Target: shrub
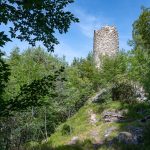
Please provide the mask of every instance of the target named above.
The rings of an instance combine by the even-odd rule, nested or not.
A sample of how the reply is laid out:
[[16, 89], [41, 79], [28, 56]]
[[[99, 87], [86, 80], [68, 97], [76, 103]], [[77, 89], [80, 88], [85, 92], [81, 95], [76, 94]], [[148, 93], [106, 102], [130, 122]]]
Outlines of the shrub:
[[64, 124], [61, 131], [62, 135], [70, 135], [72, 130], [71, 126], [67, 124]]
[[131, 83], [127, 83], [121, 82], [123, 83], [120, 83], [116, 85], [112, 88], [112, 99], [115, 100], [126, 101], [124, 102], [130, 103], [134, 101], [136, 97], [136, 92], [133, 86], [134, 85], [129, 84]]

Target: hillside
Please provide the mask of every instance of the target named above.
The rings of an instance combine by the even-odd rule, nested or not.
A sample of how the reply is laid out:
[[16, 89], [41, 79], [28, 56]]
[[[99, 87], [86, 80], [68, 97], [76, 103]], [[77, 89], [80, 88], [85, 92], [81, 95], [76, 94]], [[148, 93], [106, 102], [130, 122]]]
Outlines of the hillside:
[[148, 0], [134, 1], [104, 1], [97, 0], [93, 1], [89, 0], [6, 0], [0, 0], [0, 87], [0, 150], [150, 150], [150, 9]]
[[58, 150], [120, 150], [133, 149], [146, 150], [150, 149], [150, 145], [148, 145], [149, 139], [150, 130], [147, 128], [150, 124], [148, 115], [150, 114], [150, 110], [148, 104], [144, 103], [136, 103], [128, 104], [117, 101], [110, 101], [102, 103], [95, 103], [87, 102], [75, 115], [70, 118], [64, 123], [59, 126], [54, 134], [49, 138], [47, 142], [46, 141], [39, 144], [37, 143], [31, 143], [27, 145], [27, 149], [38, 150], [49, 150], [53, 149]]

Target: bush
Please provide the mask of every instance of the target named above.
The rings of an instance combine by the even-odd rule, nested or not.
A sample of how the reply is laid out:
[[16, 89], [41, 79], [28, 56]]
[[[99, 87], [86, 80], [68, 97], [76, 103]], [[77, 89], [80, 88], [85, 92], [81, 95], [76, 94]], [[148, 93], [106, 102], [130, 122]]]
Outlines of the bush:
[[67, 124], [64, 124], [61, 131], [62, 135], [70, 135], [72, 130], [71, 126]]
[[124, 83], [120, 83], [113, 87], [112, 90], [112, 99], [115, 100], [125, 101], [125, 102], [129, 103], [133, 102], [136, 98], [136, 92], [133, 86], [134, 85], [129, 84], [131, 83], [126, 83], [122, 82]]

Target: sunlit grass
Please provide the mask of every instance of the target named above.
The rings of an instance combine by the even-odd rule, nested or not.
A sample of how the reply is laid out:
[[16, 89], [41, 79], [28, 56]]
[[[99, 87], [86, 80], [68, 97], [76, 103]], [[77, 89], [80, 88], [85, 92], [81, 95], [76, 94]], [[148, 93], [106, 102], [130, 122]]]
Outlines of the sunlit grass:
[[[37, 150], [47, 150], [52, 149], [52, 147], [57, 150], [85, 150], [89, 149], [90, 150], [94, 150], [93, 144], [96, 140], [91, 134], [92, 131], [96, 131], [98, 135], [98, 139], [105, 142], [106, 138], [103, 136], [105, 135], [105, 131], [111, 127], [115, 127], [116, 129], [111, 133], [107, 139], [107, 140], [109, 140], [113, 139], [117, 136], [119, 132], [123, 130], [128, 126], [141, 126], [141, 125], [138, 120], [138, 119], [143, 117], [148, 114], [149, 114], [150, 110], [150, 106], [149, 105], [145, 103], [135, 104], [126, 104], [119, 101], [109, 101], [104, 103], [99, 104], [95, 103], [87, 104], [78, 111], [75, 115], [70, 118], [64, 123], [59, 126], [56, 130], [56, 131], [48, 140], [48, 141], [42, 144], [36, 145], [32, 144], [31, 147], [36, 147]], [[126, 110], [126, 114], [123, 115], [125, 115], [127, 119], [131, 119], [131, 120], [124, 122], [117, 122], [105, 123], [102, 118], [102, 112], [105, 110], [114, 110], [118, 111], [122, 110]], [[96, 114], [98, 120], [99, 120], [96, 124], [92, 125], [90, 122], [90, 115], [89, 113], [92, 109], [92, 112]], [[69, 135], [62, 135], [62, 129], [64, 125], [65, 124], [66, 124], [70, 126], [72, 130], [71, 131]], [[117, 144], [112, 147], [107, 147], [109, 146], [105, 144], [101, 146], [100, 150], [114, 150], [118, 149]], [[78, 143], [74, 145], [68, 145], [68, 144], [74, 136], [77, 136], [79, 139]], [[142, 115], [136, 112], [142, 108], [148, 111], [145, 111]], [[121, 144], [119, 143], [122, 148], [122, 149], [119, 150], [123, 150], [129, 147], [129, 146], [127, 145]], [[134, 146], [130, 146], [130, 148], [135, 149], [137, 149], [137, 147], [133, 145]]]

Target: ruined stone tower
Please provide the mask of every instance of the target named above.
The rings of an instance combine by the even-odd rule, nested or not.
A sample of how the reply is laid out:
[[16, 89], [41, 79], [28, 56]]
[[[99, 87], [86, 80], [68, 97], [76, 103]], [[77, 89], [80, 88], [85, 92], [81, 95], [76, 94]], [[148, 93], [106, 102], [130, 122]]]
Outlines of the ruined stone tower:
[[119, 48], [119, 44], [118, 35], [117, 29], [113, 26], [105, 26], [100, 29], [101, 30], [94, 31], [94, 40], [93, 51], [94, 59], [96, 66], [97, 67], [99, 68], [100, 67], [102, 63], [100, 59], [100, 57], [105, 55], [110, 56], [114, 56], [117, 52]]

